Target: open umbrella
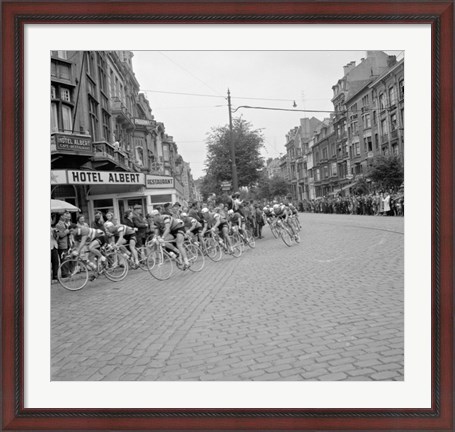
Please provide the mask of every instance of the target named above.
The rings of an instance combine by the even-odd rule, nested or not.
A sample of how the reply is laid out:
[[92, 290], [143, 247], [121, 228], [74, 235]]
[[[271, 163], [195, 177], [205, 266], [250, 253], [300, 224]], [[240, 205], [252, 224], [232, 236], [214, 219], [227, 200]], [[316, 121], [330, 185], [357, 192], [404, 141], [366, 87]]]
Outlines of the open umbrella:
[[67, 211], [70, 212], [80, 212], [79, 208], [69, 203], [62, 200], [51, 199], [51, 212], [54, 213], [63, 213]]

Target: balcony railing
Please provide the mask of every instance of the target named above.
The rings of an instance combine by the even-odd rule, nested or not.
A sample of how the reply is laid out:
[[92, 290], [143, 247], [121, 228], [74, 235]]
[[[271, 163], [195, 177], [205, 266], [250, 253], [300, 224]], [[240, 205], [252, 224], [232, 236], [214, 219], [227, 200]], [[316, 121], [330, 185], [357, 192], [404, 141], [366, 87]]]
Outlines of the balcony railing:
[[134, 128], [134, 124], [133, 119], [131, 114], [125, 105], [118, 99], [114, 99], [112, 100], [111, 101], [111, 108], [112, 114], [116, 115], [119, 118], [125, 123], [126, 123], [132, 128]]
[[381, 143], [383, 144], [387, 142], [388, 142], [388, 134], [385, 134], [381, 136]]

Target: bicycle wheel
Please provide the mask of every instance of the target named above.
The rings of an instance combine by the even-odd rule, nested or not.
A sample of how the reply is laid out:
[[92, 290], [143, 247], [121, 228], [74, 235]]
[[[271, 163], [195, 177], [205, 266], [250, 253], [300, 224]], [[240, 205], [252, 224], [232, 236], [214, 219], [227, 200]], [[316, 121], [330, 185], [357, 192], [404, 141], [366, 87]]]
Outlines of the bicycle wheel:
[[169, 279], [172, 274], [173, 270], [173, 266], [171, 258], [166, 254], [163, 251], [159, 252], [150, 254], [147, 261], [148, 265], [148, 269], [151, 275], [158, 280], [162, 281]]
[[227, 239], [225, 239], [225, 245], [227, 252], [228, 253], [232, 255], [236, 258], [240, 257], [242, 254], [242, 245], [241, 247], [240, 243], [236, 243], [233, 239], [232, 236], [228, 236], [230, 240], [231, 247], [231, 251], [229, 251], [229, 249]]
[[233, 246], [235, 245], [239, 245], [241, 249], [242, 253], [243, 253], [245, 248], [245, 244], [242, 238], [238, 232], [235, 233], [231, 235], [231, 239]]
[[89, 277], [89, 271], [86, 265], [81, 261], [77, 259], [67, 259], [59, 265], [58, 274], [58, 279], [61, 285], [66, 289], [72, 291], [76, 291], [81, 289], [87, 284]]
[[250, 248], [255, 248], [255, 239], [251, 232], [249, 231], [248, 230], [245, 234], [245, 236], [247, 243]]
[[136, 249], [138, 255], [138, 259], [139, 267], [141, 270], [146, 271], [148, 270], [147, 263], [147, 258], [148, 252], [146, 247], [142, 250], [139, 248]]
[[270, 224], [270, 229], [274, 237], [277, 238], [279, 237], [278, 231], [275, 225], [273, 224], [274, 223]]
[[203, 254], [201, 250], [196, 246], [192, 244], [187, 244], [189, 245], [185, 245], [185, 249], [190, 266], [189, 269], [194, 272], [200, 272], [204, 267], [205, 263], [205, 259]]
[[123, 280], [127, 276], [129, 268], [128, 262], [126, 257], [122, 254], [115, 251], [106, 253], [106, 262], [105, 266], [104, 271], [105, 276], [110, 280], [115, 282]]
[[289, 247], [292, 246], [292, 240], [291, 236], [288, 231], [284, 228], [281, 228], [279, 232], [280, 237], [285, 244]]
[[205, 243], [205, 248], [207, 255], [209, 259], [215, 262], [217, 262], [221, 260], [222, 256], [222, 252], [221, 247], [217, 241], [211, 237], [207, 237], [209, 238], [204, 239]]

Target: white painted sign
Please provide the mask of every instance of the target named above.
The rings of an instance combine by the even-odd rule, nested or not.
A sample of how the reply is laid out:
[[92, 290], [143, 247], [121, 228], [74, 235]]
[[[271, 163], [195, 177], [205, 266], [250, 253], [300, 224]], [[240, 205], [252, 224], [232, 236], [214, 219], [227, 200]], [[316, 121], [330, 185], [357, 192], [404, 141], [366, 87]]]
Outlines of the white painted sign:
[[146, 175], [146, 177], [145, 184], [147, 188], [157, 189], [155, 188], [173, 188], [174, 186], [174, 178], [172, 177], [166, 176]]
[[107, 185], [111, 184], [120, 185], [144, 185], [145, 179], [143, 173], [121, 172], [95, 171], [69, 170], [53, 170], [51, 173], [51, 184], [102, 184]]

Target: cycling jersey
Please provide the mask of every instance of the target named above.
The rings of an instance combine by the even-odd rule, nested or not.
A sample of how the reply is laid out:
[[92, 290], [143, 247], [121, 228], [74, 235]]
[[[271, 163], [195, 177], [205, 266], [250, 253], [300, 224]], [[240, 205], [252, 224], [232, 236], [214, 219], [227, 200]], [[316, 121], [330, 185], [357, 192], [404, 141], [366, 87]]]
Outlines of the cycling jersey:
[[230, 220], [231, 222], [240, 226], [242, 223], [244, 218], [238, 213], [235, 213], [230, 216]]
[[155, 225], [158, 229], [161, 236], [166, 230], [168, 224], [169, 226], [169, 233], [175, 236], [178, 232], [185, 233], [184, 224], [182, 220], [178, 218], [166, 214], [161, 216], [159, 221], [155, 221]]
[[76, 241], [81, 241], [82, 237], [87, 236], [87, 241], [91, 242], [92, 241], [100, 237], [104, 236], [105, 232], [99, 229], [84, 227], [80, 227], [76, 229], [76, 230], [74, 237]]
[[183, 219], [184, 225], [186, 229], [198, 229], [202, 228], [202, 224], [199, 221], [192, 217], [188, 216]]

